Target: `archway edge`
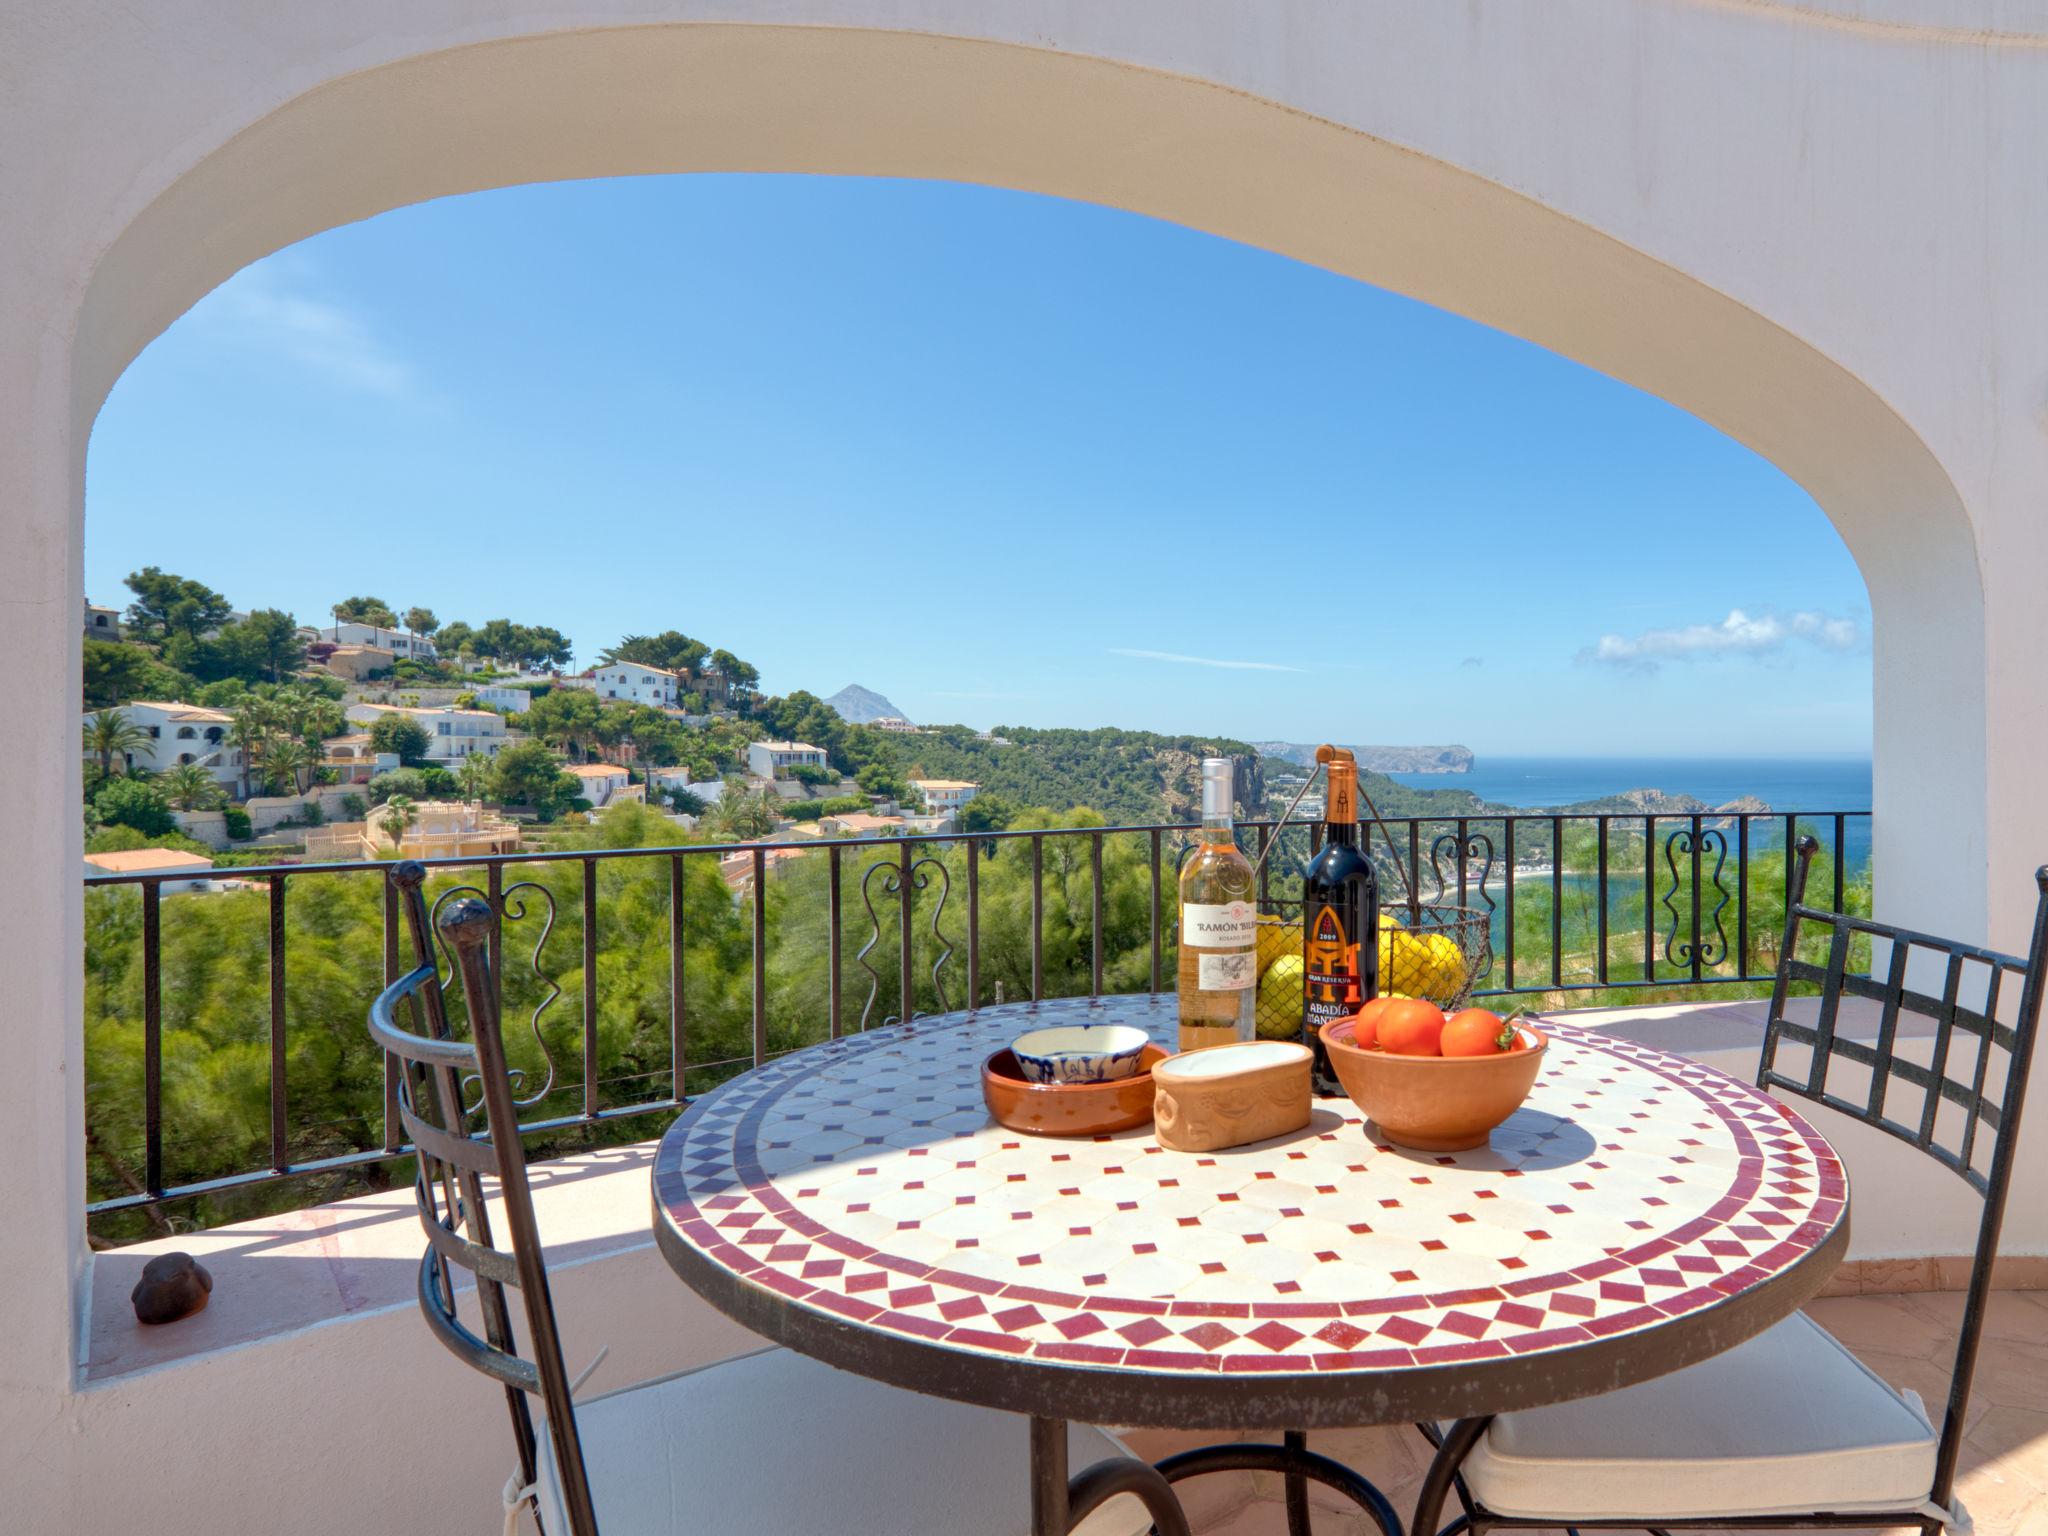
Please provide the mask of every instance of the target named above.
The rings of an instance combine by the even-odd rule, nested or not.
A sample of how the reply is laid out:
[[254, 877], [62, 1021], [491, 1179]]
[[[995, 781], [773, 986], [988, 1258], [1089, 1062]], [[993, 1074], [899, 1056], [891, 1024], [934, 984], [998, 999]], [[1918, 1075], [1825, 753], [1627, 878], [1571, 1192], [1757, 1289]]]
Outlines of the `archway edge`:
[[[1873, 387], [1780, 324], [1664, 260], [1477, 173], [1345, 125], [1203, 79], [1072, 52], [906, 31], [685, 21], [557, 32], [457, 44], [314, 84], [230, 138], [164, 189], [117, 237], [93, 271], [75, 340], [73, 443], [81, 447], [108, 388], [143, 346], [219, 282], [250, 262], [318, 231], [433, 198], [516, 184], [621, 175], [718, 171], [912, 177], [999, 186], [1114, 206], [1257, 246], [1424, 301], [1536, 343], [1665, 399], [1751, 447], [1801, 484], [1832, 519], [1864, 573], [1875, 615], [1878, 736], [1876, 848], [1884, 906], [1899, 918], [1982, 935], [1994, 926], [1985, 871], [1984, 769], [1915, 743], [1985, 740], [1985, 606], [1971, 518], [1937, 456]], [[1943, 613], [1940, 627], [1887, 618]]]

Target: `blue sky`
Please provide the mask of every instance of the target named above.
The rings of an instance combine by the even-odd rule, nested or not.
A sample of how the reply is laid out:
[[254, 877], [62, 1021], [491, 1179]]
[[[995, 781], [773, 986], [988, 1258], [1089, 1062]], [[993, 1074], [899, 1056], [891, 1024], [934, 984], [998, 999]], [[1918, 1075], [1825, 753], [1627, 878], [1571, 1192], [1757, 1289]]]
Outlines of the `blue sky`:
[[1772, 466], [1683, 412], [1547, 352], [1397, 296], [1251, 248], [1112, 210], [954, 184], [706, 175], [526, 187], [438, 201], [323, 234], [243, 271], [159, 337], [116, 386], [94, 430], [87, 473], [87, 587], [93, 601], [127, 601], [122, 576], [148, 563], [202, 578], [242, 606], [283, 606], [308, 623], [359, 591], [473, 622], [500, 616], [563, 628], [585, 663], [620, 633], [678, 628], [755, 661], [771, 691], [871, 686], [920, 720], [1129, 727], [1296, 739], [1464, 743], [1485, 754], [1673, 755], [1867, 751], [1871, 733], [1867, 595], [1850, 556], [1810, 498]]

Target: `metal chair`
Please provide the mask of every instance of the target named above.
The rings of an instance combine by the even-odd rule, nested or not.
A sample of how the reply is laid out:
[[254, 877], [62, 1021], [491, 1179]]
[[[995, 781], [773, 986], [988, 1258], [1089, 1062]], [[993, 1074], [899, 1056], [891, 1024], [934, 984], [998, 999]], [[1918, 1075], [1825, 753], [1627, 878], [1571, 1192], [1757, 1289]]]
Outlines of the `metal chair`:
[[[1806, 880], [1817, 842], [1802, 836], [1788, 894], [1786, 927], [1757, 1078], [1759, 1086], [1801, 1096], [1900, 1139], [1960, 1176], [1984, 1202], [1946, 1408], [1938, 1430], [1916, 1395], [1893, 1390], [1802, 1312], [1717, 1358], [1604, 1396], [1421, 1430], [1439, 1450], [1419, 1498], [1412, 1532], [1437, 1532], [1446, 1495], [1455, 1494], [1464, 1512], [1443, 1531], [1554, 1527], [1674, 1529], [1917, 1527], [1927, 1536], [1968, 1529], [1953, 1486], [2040, 1013], [2048, 922], [2048, 867], [2036, 873], [2039, 896], [2029, 951], [2024, 959], [1805, 905]], [[1875, 1040], [1850, 1039], [1839, 1031], [1844, 997], [1879, 1004]], [[1806, 1025], [1786, 1018], [1787, 991], [1794, 982], [1819, 985], [1818, 1019]], [[1927, 1063], [1900, 1054], [1902, 1017], [1932, 1025]], [[1824, 964], [1799, 959], [1801, 934], [1818, 928], [1829, 936]], [[1870, 975], [1850, 971], [1851, 948], [1861, 939], [1872, 946]], [[1780, 1062], [1788, 1047], [1804, 1054], [1789, 1065]], [[1940, 995], [1923, 989], [1940, 972]]]
[[[416, 1197], [428, 1242], [417, 1281], [420, 1307], [433, 1334], [461, 1360], [502, 1384], [517, 1447], [518, 1473], [506, 1497], [506, 1530], [528, 1503], [546, 1536], [598, 1536], [600, 1516], [613, 1536], [664, 1536], [671, 1532], [830, 1530], [842, 1536], [889, 1536], [922, 1530], [956, 1536], [1022, 1536], [1031, 1522], [1024, 1418], [901, 1392], [774, 1347], [576, 1403], [563, 1357], [502, 1040], [490, 942], [496, 916], [487, 902], [453, 901], [437, 924], [460, 972], [471, 1039], [451, 1037], [419, 862], [405, 861], [392, 870], [419, 965], [381, 992], [369, 1011], [369, 1033], [398, 1064], [398, 1113], [417, 1155]], [[1186, 1536], [1186, 1522], [1165, 1480], [1102, 1430], [1070, 1426], [1069, 1459], [1088, 1468], [1072, 1486], [1073, 1529], [1089, 1536], [1135, 1536], [1149, 1527]], [[474, 1276], [481, 1335], [457, 1312], [456, 1267]], [[528, 1337], [521, 1353], [505, 1288], [517, 1289]], [[500, 1208], [509, 1249], [496, 1246], [487, 1197]], [[540, 1398], [545, 1420], [537, 1431], [529, 1399]]]

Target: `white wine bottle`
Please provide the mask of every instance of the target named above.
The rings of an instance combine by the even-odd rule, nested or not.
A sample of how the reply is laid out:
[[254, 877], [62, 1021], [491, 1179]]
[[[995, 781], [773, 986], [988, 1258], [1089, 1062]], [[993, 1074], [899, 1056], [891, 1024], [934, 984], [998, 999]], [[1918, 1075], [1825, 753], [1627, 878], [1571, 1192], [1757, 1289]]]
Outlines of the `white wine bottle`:
[[1254, 1038], [1257, 982], [1257, 918], [1252, 867], [1233, 841], [1233, 763], [1228, 758], [1209, 758], [1202, 763], [1202, 827], [1200, 843], [1182, 865], [1178, 885], [1180, 911], [1177, 984], [1180, 1050], [1185, 1051]]

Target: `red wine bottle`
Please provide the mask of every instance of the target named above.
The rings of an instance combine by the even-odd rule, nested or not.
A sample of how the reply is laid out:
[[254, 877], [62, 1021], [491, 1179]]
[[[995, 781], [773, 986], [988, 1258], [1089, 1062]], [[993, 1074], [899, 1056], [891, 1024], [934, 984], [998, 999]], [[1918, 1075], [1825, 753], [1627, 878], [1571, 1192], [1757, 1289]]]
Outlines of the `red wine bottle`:
[[1305, 970], [1302, 1039], [1313, 1051], [1312, 1086], [1318, 1096], [1337, 1097], [1344, 1093], [1332, 1070], [1319, 1032], [1324, 1023], [1356, 1012], [1378, 994], [1378, 895], [1375, 869], [1359, 847], [1356, 763], [1350, 751], [1326, 745], [1318, 748], [1316, 759], [1327, 767], [1327, 792], [1324, 844], [1306, 868], [1303, 891], [1304, 953]]

